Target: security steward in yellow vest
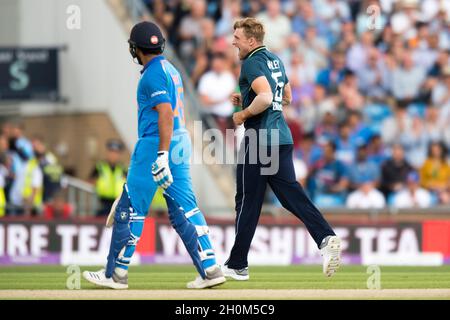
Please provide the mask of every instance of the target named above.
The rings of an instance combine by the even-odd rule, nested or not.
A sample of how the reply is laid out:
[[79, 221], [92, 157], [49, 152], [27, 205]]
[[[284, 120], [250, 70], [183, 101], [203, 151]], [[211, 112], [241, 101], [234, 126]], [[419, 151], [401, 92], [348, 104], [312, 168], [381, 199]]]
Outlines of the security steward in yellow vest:
[[43, 174], [43, 188], [42, 201], [46, 203], [52, 200], [54, 196], [61, 188], [61, 181], [63, 173], [63, 167], [59, 164], [58, 160], [54, 154], [48, 150], [46, 145], [43, 139], [39, 136], [35, 136], [31, 139], [34, 154], [37, 159]]
[[24, 185], [23, 184], [22, 194], [24, 201], [24, 207], [25, 215], [31, 215], [35, 216], [39, 214], [42, 210], [43, 198], [43, 175], [37, 158], [33, 157], [27, 162], [25, 170]]
[[97, 211], [97, 216], [107, 216], [115, 200], [121, 193], [126, 177], [126, 168], [119, 162], [122, 153], [124, 149], [124, 145], [118, 140], [110, 140], [107, 144], [107, 155], [106, 160], [98, 162], [92, 172], [91, 177], [92, 182], [95, 183], [96, 191], [100, 203], [100, 207]]

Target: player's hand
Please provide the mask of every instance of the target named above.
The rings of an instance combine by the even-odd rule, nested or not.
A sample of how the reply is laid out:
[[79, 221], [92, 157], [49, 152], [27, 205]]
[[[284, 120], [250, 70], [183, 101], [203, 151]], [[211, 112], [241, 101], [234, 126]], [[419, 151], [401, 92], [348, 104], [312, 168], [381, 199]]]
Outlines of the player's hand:
[[153, 178], [156, 184], [166, 190], [173, 182], [173, 177], [169, 168], [168, 153], [167, 151], [160, 151], [156, 160], [152, 166], [152, 172]]
[[240, 93], [233, 93], [231, 96], [231, 101], [234, 106], [237, 106], [242, 107], [242, 97]]
[[247, 113], [244, 109], [243, 111], [240, 111], [233, 114], [233, 121], [236, 126], [242, 125], [247, 119], [248, 117]]

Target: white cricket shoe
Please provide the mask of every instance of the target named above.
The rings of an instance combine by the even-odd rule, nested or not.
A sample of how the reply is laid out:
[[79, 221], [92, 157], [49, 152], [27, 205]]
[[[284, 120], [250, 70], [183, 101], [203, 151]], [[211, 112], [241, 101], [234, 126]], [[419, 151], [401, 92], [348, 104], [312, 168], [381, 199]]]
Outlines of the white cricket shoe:
[[320, 251], [323, 258], [323, 272], [327, 277], [331, 277], [338, 269], [340, 265], [341, 245], [341, 240], [336, 236], [327, 236], [323, 241]]
[[121, 277], [114, 272], [113, 277], [109, 278], [105, 277], [105, 271], [106, 270], [102, 269], [96, 272], [86, 271], [83, 272], [83, 277], [89, 282], [99, 286], [104, 287], [115, 289], [128, 289], [128, 278], [127, 274]]
[[200, 276], [198, 276], [195, 280], [188, 283], [187, 284], [187, 288], [190, 289], [200, 289], [209, 288], [222, 284], [227, 281], [225, 277], [224, 277], [222, 272], [219, 266], [215, 265], [206, 269], [206, 278], [204, 279]]
[[225, 277], [227, 277], [231, 278], [235, 280], [241, 281], [245, 281], [249, 280], [249, 272], [248, 267], [241, 269], [234, 269], [227, 267], [229, 266], [224, 265], [223, 267], [222, 265], [222, 270]]

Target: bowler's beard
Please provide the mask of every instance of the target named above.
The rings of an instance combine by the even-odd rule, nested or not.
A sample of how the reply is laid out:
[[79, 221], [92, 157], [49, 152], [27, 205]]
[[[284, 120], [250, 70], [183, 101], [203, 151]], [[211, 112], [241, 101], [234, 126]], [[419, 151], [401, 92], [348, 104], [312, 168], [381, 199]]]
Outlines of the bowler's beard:
[[241, 49], [238, 49], [238, 55], [240, 60], [245, 60], [243, 59], [247, 56], [248, 52], [248, 51], [244, 53], [245, 52]]

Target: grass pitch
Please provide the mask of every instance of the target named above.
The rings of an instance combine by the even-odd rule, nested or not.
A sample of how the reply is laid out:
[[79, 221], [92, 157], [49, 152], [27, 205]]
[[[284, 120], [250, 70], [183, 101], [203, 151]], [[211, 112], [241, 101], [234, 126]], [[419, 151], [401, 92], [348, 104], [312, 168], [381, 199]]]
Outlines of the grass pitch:
[[[73, 274], [67, 273], [67, 268], [60, 266], [26, 266], [0, 267], [0, 299], [9, 299], [13, 298], [26, 299], [137, 299], [280, 299], [398, 299], [412, 298], [417, 299], [450, 299], [450, 266], [434, 267], [380, 267], [380, 278], [381, 290], [367, 290], [367, 282], [372, 275], [364, 266], [343, 266], [332, 278], [326, 278], [321, 271], [321, 266], [250, 267], [250, 281], [239, 282], [231, 280], [219, 287], [207, 290], [185, 290], [187, 282], [194, 279], [196, 274], [192, 266], [157, 265], [153, 266], [130, 266], [129, 281], [130, 290], [125, 291], [103, 290], [87, 282], [81, 277], [81, 290], [68, 290], [66, 286], [70, 275], [74, 281]], [[80, 271], [100, 269], [97, 267], [82, 267]]]

